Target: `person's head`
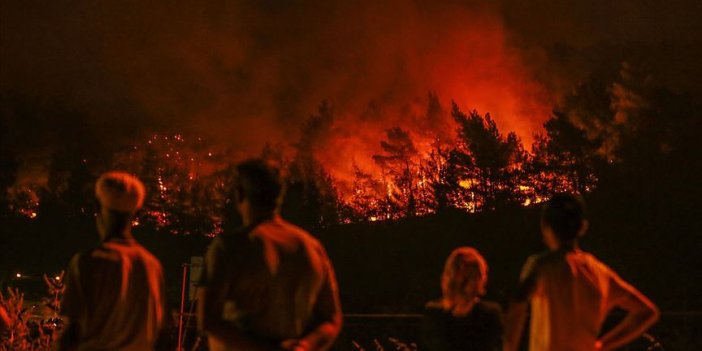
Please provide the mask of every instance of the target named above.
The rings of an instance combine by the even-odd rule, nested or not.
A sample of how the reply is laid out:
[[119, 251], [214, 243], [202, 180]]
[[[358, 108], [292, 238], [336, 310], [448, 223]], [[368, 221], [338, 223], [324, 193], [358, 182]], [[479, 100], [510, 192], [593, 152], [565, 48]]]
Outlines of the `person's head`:
[[570, 248], [575, 246], [580, 238], [584, 235], [588, 227], [588, 223], [585, 218], [586, 210], [585, 204], [582, 198], [578, 195], [566, 194], [557, 194], [544, 204], [541, 214], [541, 229], [544, 242], [552, 251], [561, 248]]
[[250, 159], [237, 164], [235, 170], [236, 171], [234, 183], [234, 196], [238, 210], [245, 220], [255, 219], [272, 216], [278, 211], [282, 201], [282, 197], [284, 188], [279, 169], [267, 162], [261, 159]]
[[143, 183], [136, 177], [124, 172], [112, 171], [101, 175], [97, 181], [95, 187], [95, 195], [100, 207], [96, 219], [98, 230], [102, 239], [110, 237], [117, 237], [129, 235], [132, 220], [135, 214], [142, 206], [145, 196], [145, 189]]
[[482, 256], [476, 249], [469, 247], [459, 247], [454, 250], [447, 259], [442, 276], [441, 283], [442, 291], [444, 299], [454, 304], [464, 301], [470, 301], [477, 297], [484, 295], [487, 281], [488, 266], [485, 260]]

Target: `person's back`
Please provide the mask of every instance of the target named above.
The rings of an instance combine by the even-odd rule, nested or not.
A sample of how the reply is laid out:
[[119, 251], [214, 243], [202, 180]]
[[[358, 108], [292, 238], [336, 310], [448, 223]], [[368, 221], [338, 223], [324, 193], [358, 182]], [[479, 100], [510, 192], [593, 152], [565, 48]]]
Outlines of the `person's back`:
[[460, 247], [453, 250], [446, 261], [441, 279], [442, 299], [428, 302], [425, 308], [422, 326], [422, 349], [434, 351], [459, 351], [463, 350], [480, 351], [502, 351], [503, 326], [501, 309], [499, 305], [493, 302], [484, 301], [480, 298], [486, 293], [488, 269], [487, 263], [478, 251], [470, 247]]
[[155, 342], [163, 320], [161, 288], [162, 270], [160, 263], [147, 251], [133, 240], [112, 240], [104, 242], [99, 248], [75, 256], [69, 267], [67, 285], [69, 290], [63, 302], [63, 311], [71, 320], [81, 325], [77, 337], [80, 350], [151, 350]]
[[625, 283], [609, 268], [592, 255], [580, 250], [567, 251], [559, 250], [532, 257], [529, 265], [534, 265], [529, 274], [535, 274], [535, 284], [531, 299], [530, 350], [592, 350], [596, 342], [607, 314], [623, 296], [619, 295], [628, 293], [621, 287]]
[[341, 329], [341, 311], [333, 268], [322, 245], [303, 230], [285, 221], [278, 215], [283, 193], [283, 183], [278, 169], [261, 160], [248, 160], [237, 165], [234, 183], [234, 203], [243, 223], [243, 229], [226, 232], [214, 239], [206, 253], [198, 296], [198, 326], [208, 334], [210, 350], [265, 350], [274, 349], [303, 350], [328, 350]]
[[[213, 280], [217, 279], [226, 285], [225, 315], [231, 316], [230, 322], [236, 323], [237, 328], [248, 331], [252, 334], [270, 340], [282, 341], [286, 339], [299, 337], [305, 333], [312, 317], [315, 301], [329, 272], [327, 258], [324, 250], [320, 244], [306, 232], [277, 216], [260, 224], [247, 233], [243, 232], [222, 235], [221, 240], [215, 239], [209, 259], [228, 261], [222, 269], [222, 276], [211, 276]], [[210, 286], [220, 284], [212, 280]], [[247, 301], [237, 305], [235, 301]]]
[[423, 345], [427, 350], [438, 351], [458, 351], [462, 350], [481, 351], [502, 351], [502, 334], [501, 309], [499, 305], [493, 302], [485, 301], [480, 301], [476, 303], [468, 314], [464, 316], [455, 316], [451, 311], [447, 311], [439, 301], [432, 301], [425, 306], [422, 328]]
[[[560, 193], [547, 202], [542, 211], [541, 224], [543, 240], [550, 250], [546, 253], [530, 257], [525, 264], [520, 279], [519, 287], [509, 311], [507, 321], [507, 350], [516, 350], [519, 344], [526, 315], [526, 304], [531, 303], [531, 324], [529, 350], [534, 351], [572, 351], [613, 350], [630, 342], [640, 335], [658, 319], [658, 312], [656, 306], [636, 289], [624, 281], [612, 270], [592, 255], [579, 249], [578, 242], [588, 229], [588, 223], [584, 218], [584, 204], [579, 197]], [[609, 312], [616, 307], [624, 309], [629, 313], [617, 326], [601, 335], [603, 323]]]
[[123, 172], [108, 172], [100, 177], [96, 184], [96, 196], [100, 205], [96, 218], [97, 229], [102, 243], [95, 249], [75, 255], [68, 267], [61, 312], [67, 319], [67, 325], [58, 343], [58, 350], [98, 351], [151, 351], [160, 333], [163, 317], [163, 277], [162, 268], [158, 260], [134, 240], [131, 234], [131, 223], [136, 212], [143, 204], [145, 194], [144, 185], [136, 178]]

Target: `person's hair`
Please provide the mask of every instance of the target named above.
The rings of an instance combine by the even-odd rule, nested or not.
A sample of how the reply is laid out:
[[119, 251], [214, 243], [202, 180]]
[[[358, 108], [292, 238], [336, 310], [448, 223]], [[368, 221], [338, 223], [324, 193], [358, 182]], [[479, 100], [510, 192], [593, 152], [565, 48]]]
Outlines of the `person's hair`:
[[119, 171], [111, 171], [102, 174], [95, 183], [95, 196], [102, 206], [108, 209], [123, 212], [135, 212], [142, 207], [145, 196], [145, 188], [143, 183], [135, 176], [125, 172]]
[[261, 159], [249, 159], [236, 165], [235, 169], [236, 173], [234, 184], [234, 189], [240, 198], [248, 200], [254, 209], [260, 211], [276, 211], [279, 207], [284, 189], [279, 168]]
[[571, 194], [564, 193], [554, 195], [551, 199], [544, 204], [541, 213], [541, 221], [545, 224], [550, 227], [557, 238], [562, 243], [571, 242], [576, 240], [584, 222], [586, 214], [586, 206], [581, 196]]
[[486, 261], [476, 249], [469, 247], [459, 247], [452, 252], [446, 261], [441, 281], [442, 291], [444, 298], [454, 302], [459, 299], [468, 299], [483, 295], [485, 294], [485, 288], [487, 281], [488, 266]]

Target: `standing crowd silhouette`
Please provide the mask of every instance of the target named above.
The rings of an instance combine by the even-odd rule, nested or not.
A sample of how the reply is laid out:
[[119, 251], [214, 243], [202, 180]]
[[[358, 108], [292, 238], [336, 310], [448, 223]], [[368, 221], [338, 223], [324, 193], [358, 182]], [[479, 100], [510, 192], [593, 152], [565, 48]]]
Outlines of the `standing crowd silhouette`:
[[[442, 298], [426, 303], [419, 350], [518, 350], [530, 306], [529, 351], [548, 351], [613, 350], [635, 340], [656, 321], [659, 313], [652, 302], [593, 255], [580, 249], [578, 243], [588, 228], [584, 203], [578, 195], [557, 194], [544, 204], [540, 219], [543, 241], [549, 250], [528, 259], [519, 278], [517, 291], [504, 314], [498, 304], [483, 299], [488, 276], [488, 264], [475, 247], [457, 247], [447, 259], [441, 279]], [[277, 168], [258, 158], [240, 162], [235, 169], [233, 202], [244, 223], [239, 229], [226, 231], [214, 239], [207, 250], [198, 290], [197, 309], [198, 328], [207, 336], [209, 350], [329, 350], [342, 328], [342, 312], [334, 270], [323, 246], [306, 231], [284, 220], [279, 214], [285, 184]], [[107, 172], [96, 181], [95, 192], [99, 207], [95, 223], [102, 242], [97, 248], [75, 255], [68, 267], [61, 313], [66, 318], [66, 327], [55, 347], [60, 351], [152, 350], [164, 334], [165, 315], [163, 271], [160, 262], [134, 239], [131, 233], [132, 222], [145, 197], [144, 185], [138, 178], [123, 172]], [[606, 317], [615, 307], [627, 311], [626, 317], [605, 333], [601, 332]]]

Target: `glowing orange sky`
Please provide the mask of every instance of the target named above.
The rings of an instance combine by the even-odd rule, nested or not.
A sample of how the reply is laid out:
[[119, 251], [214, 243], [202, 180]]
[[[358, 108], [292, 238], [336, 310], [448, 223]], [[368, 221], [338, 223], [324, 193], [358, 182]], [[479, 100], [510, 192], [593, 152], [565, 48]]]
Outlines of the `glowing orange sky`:
[[421, 120], [429, 90], [437, 93], [445, 109], [454, 99], [462, 109], [490, 112], [502, 132], [516, 131], [528, 150], [534, 132], [539, 132], [558, 96], [592, 74], [600, 62], [612, 61], [616, 67], [622, 59], [617, 52], [644, 59], [660, 81], [680, 89], [699, 87], [700, 25], [697, 14], [687, 3], [638, 5], [634, 0], [554, 3], [510, 0], [496, 1], [323, 1], [302, 0], [289, 2], [203, 1], [197, 8], [179, 4], [100, 2], [81, 1], [38, 7], [26, 2], [3, 1], [1, 32], [3, 125], [14, 132], [8, 143], [16, 153], [44, 154], [66, 139], [81, 140], [91, 151], [101, 144], [132, 143], [156, 133], [181, 133], [201, 136], [238, 157], [256, 155], [265, 144], [294, 145], [307, 116], [326, 98], [335, 108], [337, 119], [326, 137], [316, 143], [318, 155], [336, 174], [348, 174], [353, 160], [362, 165], [371, 163], [386, 129], [397, 126], [407, 129], [420, 145], [434, 134], [455, 134], [447, 124], [433, 125]]

